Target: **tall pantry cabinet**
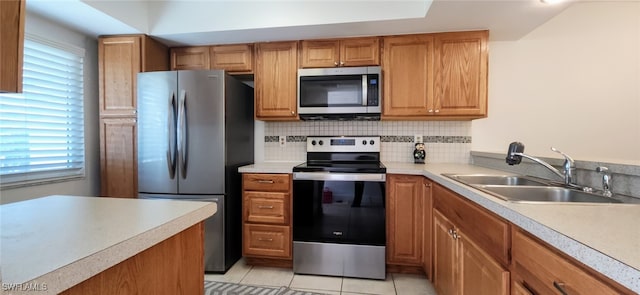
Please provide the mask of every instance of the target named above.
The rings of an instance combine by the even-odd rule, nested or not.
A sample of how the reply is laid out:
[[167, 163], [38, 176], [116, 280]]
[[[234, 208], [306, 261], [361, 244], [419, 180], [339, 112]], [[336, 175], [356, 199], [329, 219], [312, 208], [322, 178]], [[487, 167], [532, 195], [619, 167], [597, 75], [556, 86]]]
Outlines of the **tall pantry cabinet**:
[[136, 104], [137, 72], [169, 70], [169, 50], [164, 45], [145, 35], [127, 35], [125, 36], [103, 36], [99, 38], [99, 109], [100, 133], [101, 196], [114, 197], [135, 198], [137, 194], [137, 149]]

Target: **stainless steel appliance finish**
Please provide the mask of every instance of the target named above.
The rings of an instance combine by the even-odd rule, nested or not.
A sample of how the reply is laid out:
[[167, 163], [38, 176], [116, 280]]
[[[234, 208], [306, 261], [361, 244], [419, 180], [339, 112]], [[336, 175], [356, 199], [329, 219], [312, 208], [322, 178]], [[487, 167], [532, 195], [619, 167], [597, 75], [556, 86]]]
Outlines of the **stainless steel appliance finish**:
[[299, 69], [297, 85], [298, 89], [298, 112], [302, 120], [379, 120], [381, 112], [381, 99], [382, 95], [381, 88], [381, 67], [354, 67], [310, 69]]
[[211, 271], [228, 268], [225, 264], [225, 260], [226, 250], [223, 243], [221, 243], [221, 237], [225, 235], [225, 210], [221, 209], [225, 207], [225, 195], [219, 195], [206, 197], [201, 195], [171, 195], [149, 194], [139, 194], [139, 198], [144, 199], [167, 200], [201, 201], [206, 202], [213, 202], [217, 204], [218, 212], [204, 221], [204, 229], [206, 234], [204, 236], [204, 248], [207, 249], [204, 254], [204, 265]]
[[138, 73], [138, 184], [140, 197], [187, 200], [214, 201], [219, 202], [218, 212], [205, 222], [205, 272], [224, 272], [241, 257], [241, 178], [237, 171], [238, 166], [253, 163], [253, 130], [254, 126], [253, 111], [253, 89], [220, 70], [205, 71], [171, 71]]
[[385, 262], [385, 247], [361, 245], [307, 242], [294, 242], [293, 248], [294, 272], [304, 274], [313, 274], [322, 275], [371, 278], [376, 279], [385, 279], [386, 275]]
[[380, 137], [307, 137], [307, 162], [293, 168], [293, 268], [295, 273], [328, 275], [380, 279], [385, 279], [385, 246], [386, 242], [385, 221], [385, 192], [386, 168], [379, 161]]

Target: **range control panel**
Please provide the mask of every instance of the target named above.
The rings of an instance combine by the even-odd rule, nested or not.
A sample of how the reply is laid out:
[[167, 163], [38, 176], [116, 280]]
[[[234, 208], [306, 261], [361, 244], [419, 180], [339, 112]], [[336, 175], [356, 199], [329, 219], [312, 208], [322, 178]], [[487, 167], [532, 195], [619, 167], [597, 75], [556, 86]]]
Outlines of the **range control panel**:
[[307, 152], [380, 152], [380, 136], [309, 136], [307, 139]]

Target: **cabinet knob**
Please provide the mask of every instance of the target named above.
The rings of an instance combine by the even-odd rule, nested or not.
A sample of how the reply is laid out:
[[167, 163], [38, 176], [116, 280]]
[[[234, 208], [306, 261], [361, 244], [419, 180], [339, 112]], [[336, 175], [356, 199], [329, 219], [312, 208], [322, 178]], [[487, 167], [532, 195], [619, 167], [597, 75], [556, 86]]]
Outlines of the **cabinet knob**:
[[338, 66], [338, 62], [337, 61], [333, 63], [335, 64], [333, 65]]
[[341, 61], [340, 64], [342, 66], [345, 64], [344, 61]]
[[439, 113], [440, 111], [441, 110], [437, 109], [436, 108], [435, 113]]
[[433, 113], [435, 111], [433, 109], [429, 109], [428, 111], [429, 113]]
[[291, 111], [291, 115], [295, 115], [295, 111]]

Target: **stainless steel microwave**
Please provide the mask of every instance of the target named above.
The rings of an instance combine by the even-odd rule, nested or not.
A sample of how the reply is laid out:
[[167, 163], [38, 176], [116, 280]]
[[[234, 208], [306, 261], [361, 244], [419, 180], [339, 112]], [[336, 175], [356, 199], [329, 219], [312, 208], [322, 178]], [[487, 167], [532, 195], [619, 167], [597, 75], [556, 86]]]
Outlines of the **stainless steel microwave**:
[[379, 120], [381, 112], [381, 69], [378, 65], [370, 67], [350, 67], [332, 68], [298, 69], [298, 88], [297, 105], [299, 117], [304, 120]]

